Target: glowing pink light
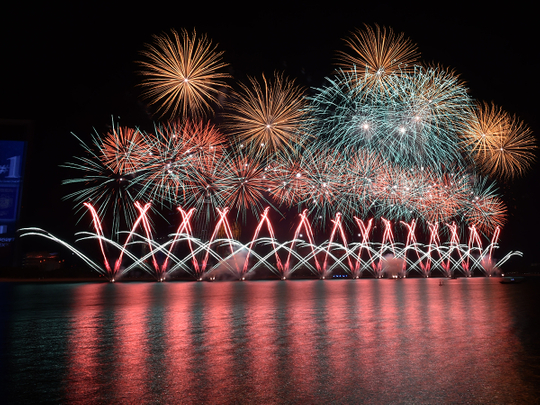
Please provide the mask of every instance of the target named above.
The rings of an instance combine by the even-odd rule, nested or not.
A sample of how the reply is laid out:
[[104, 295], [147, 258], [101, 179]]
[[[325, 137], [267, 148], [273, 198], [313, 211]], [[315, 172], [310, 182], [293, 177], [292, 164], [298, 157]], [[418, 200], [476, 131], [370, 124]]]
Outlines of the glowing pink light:
[[[341, 218], [341, 214], [337, 212], [335, 220], [331, 220], [334, 224], [331, 234], [328, 246], [323, 264], [323, 270], [324, 276], [326, 276], [327, 264], [329, 252], [337, 230], [339, 229], [341, 237], [343, 241], [345, 249], [348, 250], [347, 246], [347, 242], [344, 231], [342, 225]], [[353, 267], [349, 254], [347, 257], [349, 268], [352, 273]]]
[[[177, 243], [185, 237], [188, 244], [195, 276], [199, 279], [215, 269], [207, 270], [210, 253], [218, 260], [226, 260], [217, 252], [210, 252], [220, 230], [224, 229], [230, 252], [229, 258], [239, 253], [237, 245], [243, 247], [247, 253], [242, 264], [237, 260], [233, 260], [236, 267], [236, 273], [239, 279], [244, 279], [250, 271], [249, 264], [250, 257], [255, 254], [254, 247], [262, 240], [260, 236], [262, 228], [266, 225], [276, 262], [276, 269], [272, 269], [282, 278], [286, 278], [300, 265], [305, 265], [321, 278], [328, 277], [335, 266], [339, 266], [355, 278], [360, 276], [364, 268], [371, 268], [375, 277], [383, 276], [383, 266], [388, 260], [388, 254], [392, 252], [393, 258], [401, 260], [398, 271], [404, 275], [413, 270], [419, 271], [424, 277], [429, 277], [433, 266], [442, 269], [447, 277], [451, 276], [456, 270], [461, 271], [467, 276], [471, 276], [473, 270], [477, 268], [490, 276], [494, 265], [492, 261], [493, 253], [500, 235], [500, 228], [496, 228], [491, 238], [491, 243], [484, 249], [481, 236], [475, 224], [469, 226], [468, 244], [463, 246], [460, 242], [459, 230], [456, 223], [445, 224], [449, 231], [449, 240], [442, 247], [439, 235], [439, 223], [428, 223], [429, 233], [429, 245], [418, 243], [416, 232], [417, 221], [412, 219], [410, 223], [401, 221], [401, 225], [407, 229], [407, 238], [403, 248], [395, 244], [391, 221], [381, 217], [383, 228], [382, 241], [377, 253], [373, 248], [369, 237], [373, 227], [373, 218], [366, 222], [354, 217], [360, 231], [361, 242], [351, 250], [348, 244], [346, 233], [343, 226], [343, 216], [338, 212], [333, 220], [329, 240], [324, 246], [315, 246], [313, 231], [305, 209], [299, 216], [300, 220], [289, 246], [277, 242], [272, 224], [269, 217], [269, 206], [263, 211], [250, 242], [245, 246], [234, 240], [228, 218], [229, 208], [217, 209], [219, 217], [209, 242], [204, 242], [197, 251], [193, 246], [193, 230], [190, 222], [195, 208], [186, 211], [178, 207], [182, 220], [172, 241], [163, 245], [157, 244], [153, 239], [148, 213], [151, 205], [137, 202], [135, 206], [139, 214], [123, 244], [112, 244], [121, 251], [112, 269], [104, 244], [112, 242], [104, 236], [101, 221], [94, 207], [89, 203], [84, 204], [92, 215], [92, 220], [105, 268], [103, 272], [113, 282], [119, 273], [125, 254], [136, 261], [128, 270], [138, 263], [142, 264], [146, 258], [152, 257], [153, 270], [149, 271], [154, 273], [159, 281], [163, 281], [166, 273], [175, 269], [168, 270], [169, 261], [173, 258], [178, 263], [190, 260], [189, 255], [181, 260], [174, 255], [173, 250]], [[139, 226], [144, 230], [144, 236], [140, 234], [149, 248], [149, 253], [138, 259], [127, 250]], [[302, 233], [308, 241], [301, 248], [309, 247], [311, 254], [301, 256], [295, 249], [299, 238], [303, 238]], [[160, 267], [155, 257], [158, 251], [166, 252], [166, 257]], [[279, 253], [280, 249], [288, 250], [286, 264], [282, 263]], [[196, 252], [202, 249], [206, 251], [202, 264], [197, 260]], [[291, 270], [291, 256], [301, 261]], [[330, 251], [344, 251], [341, 257]], [[267, 260], [267, 256], [260, 261], [254, 268]], [[83, 254], [76, 253], [90, 264]], [[330, 266], [329, 260], [331, 256], [335, 262]], [[428, 247], [427, 251], [421, 250], [420, 246]], [[50, 235], [43, 235], [54, 240], [58, 240]], [[338, 238], [342, 240], [341, 244], [337, 242]], [[350, 256], [356, 257], [356, 263]], [[309, 263], [313, 259], [315, 266]], [[503, 257], [502, 263], [508, 259]]]
[[361, 258], [362, 250], [364, 247], [369, 256], [369, 261], [374, 271], [376, 271], [376, 265], [373, 260], [371, 253], [368, 247], [369, 245], [369, 235], [372, 226], [373, 218], [370, 219], [366, 226], [359, 218], [355, 217], [354, 218], [360, 230], [362, 237], [362, 241], [358, 253], [357, 257], [358, 257], [355, 268], [355, 275], [358, 275], [360, 268], [360, 264]]
[[263, 225], [266, 224], [271, 238], [271, 243], [275, 253], [276, 263], [278, 270], [282, 277], [286, 277], [282, 263], [277, 252], [274, 233], [273, 228], [269, 219], [268, 215], [270, 207], [267, 207], [264, 211], [262, 215], [251, 242], [250, 243], [247, 255], [243, 266], [242, 275], [246, 274], [248, 270], [249, 260], [250, 253]]
[[421, 261], [421, 256], [417, 246], [417, 240], [415, 234], [416, 225], [416, 221], [413, 219], [410, 224], [402, 221], [400, 223], [407, 227], [408, 231], [407, 238], [405, 246], [405, 256], [403, 261], [402, 270], [404, 272], [406, 271], [407, 259], [406, 255], [410, 246], [412, 245], [419, 261], [421, 265], [422, 270], [424, 271], [424, 275], [428, 275], [423, 267]]
[[293, 250], [297, 239], [300, 232], [303, 227], [309, 242], [314, 259], [317, 271], [321, 274], [322, 269], [316, 256], [314, 248], [313, 235], [311, 227], [309, 222], [307, 219], [307, 209], [305, 209], [300, 215], [301, 220], [295, 232], [289, 251], [288, 255], [287, 260], [284, 267], [284, 274], [288, 275], [290, 268], [290, 263], [291, 253]]
[[104, 248], [102, 239], [104, 236], [103, 231], [99, 217], [94, 207], [89, 203], [83, 203], [89, 210], [92, 216], [92, 221], [98, 237], [98, 241], [103, 258], [105, 267], [110, 278], [114, 280], [114, 273], [111, 268], [108, 260], [106, 256]]
[[135, 222], [121, 250], [118, 258], [115, 263], [114, 270], [114, 274], [116, 275], [120, 268], [122, 260], [126, 250], [127, 246], [133, 235], [136, 229], [145, 216], [151, 205], [151, 203], [147, 203], [143, 208], [138, 201], [134, 204], [139, 211], [139, 216]]
[[182, 217], [181, 225], [179, 226], [172, 242], [169, 249], [168, 254], [162, 266], [162, 274], [166, 271], [168, 264], [169, 258], [173, 250], [173, 248], [179, 237], [183, 233], [188, 235], [187, 239], [190, 251], [192, 257], [192, 261], [196, 274], [199, 275], [199, 265], [194, 253], [192, 245], [191, 240], [189, 236], [192, 236], [192, 231], [190, 221], [190, 219], [194, 212], [196, 208], [192, 208], [186, 212], [181, 207], [177, 207]]
[[149, 209], [151, 205], [150, 203], [145, 204], [144, 208], [139, 202], [135, 202], [135, 206], [140, 213], [140, 217], [143, 225], [143, 228], [146, 234], [148, 244], [152, 258], [152, 262], [157, 275], [159, 280], [162, 281], [162, 274], [160, 270], [160, 267], [155, 259], [154, 250], [151, 242], [152, 238], [151, 229], [148, 218], [146, 214]]
[[498, 243], [498, 239], [500, 234], [500, 227], [497, 226], [491, 240], [489, 252], [489, 263], [491, 266], [492, 262], [492, 255], [494, 246]]
[[[423, 265], [422, 269], [426, 274], [430, 272], [431, 268], [432, 252], [432, 246], [435, 246], [435, 250], [439, 253], [439, 259], [443, 258], [442, 257], [439, 249], [440, 245], [440, 239], [438, 233], [439, 223], [432, 224], [428, 222], [428, 227], [430, 232], [430, 236], [426, 261], [425, 265]], [[448, 269], [444, 269], [447, 276], [449, 276]]]
[[[451, 225], [447, 224], [445, 225], [450, 229], [451, 235], [450, 244], [450, 248], [448, 254], [447, 262], [442, 264], [444, 269], [448, 272], [450, 272], [451, 261], [450, 257], [454, 250], [457, 252], [462, 263], [463, 263], [461, 252], [459, 248], [460, 242], [457, 230], [457, 226], [454, 221]], [[464, 270], [468, 272], [468, 266], [464, 266]]]
[[382, 265], [383, 255], [387, 248], [386, 242], [388, 242], [391, 251], [393, 256], [396, 257], [394, 242], [394, 238], [392, 230], [392, 225], [391, 221], [381, 217], [381, 219], [385, 226], [385, 228], [381, 245], [379, 256], [379, 260], [377, 268], [379, 273], [379, 277], [382, 276]]
[[[231, 253], [231, 255], [234, 255], [234, 249], [232, 243], [233, 238], [231, 229], [226, 216], [229, 211], [227, 207], [222, 209], [216, 208], [219, 215], [219, 219], [215, 227], [209, 243], [207, 246], [207, 250], [201, 267], [201, 273], [205, 273], [210, 251], [210, 247], [212, 243], [215, 239], [219, 230], [223, 226], [226, 236], [228, 240]], [[237, 262], [234, 261], [238, 273], [240, 273]]]

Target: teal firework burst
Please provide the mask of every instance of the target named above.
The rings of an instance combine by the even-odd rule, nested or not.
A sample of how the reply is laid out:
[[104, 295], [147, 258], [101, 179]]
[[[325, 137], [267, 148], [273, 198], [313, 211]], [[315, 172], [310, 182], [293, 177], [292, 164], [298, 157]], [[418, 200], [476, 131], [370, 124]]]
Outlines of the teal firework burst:
[[403, 72], [387, 75], [385, 86], [372, 86], [364, 74], [358, 72], [340, 73], [310, 99], [309, 111], [313, 118], [308, 131], [322, 141], [342, 152], [348, 152], [366, 149], [381, 156], [386, 161], [403, 166], [415, 166], [449, 165], [461, 160], [460, 136], [472, 114], [472, 103], [466, 89], [454, 74], [439, 68], [425, 68], [417, 67], [409, 72]]

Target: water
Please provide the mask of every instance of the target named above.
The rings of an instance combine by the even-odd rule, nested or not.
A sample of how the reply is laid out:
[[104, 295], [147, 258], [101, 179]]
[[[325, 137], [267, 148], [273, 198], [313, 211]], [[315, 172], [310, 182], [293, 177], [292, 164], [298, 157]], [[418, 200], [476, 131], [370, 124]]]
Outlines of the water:
[[446, 280], [442, 287], [437, 279], [264, 281], [197, 283], [40, 284], [0, 284], [2, 304], [2, 402], [19, 403], [263, 403], [535, 403], [540, 397], [540, 352], [538, 348], [540, 317], [536, 311], [539, 283], [532, 281], [517, 285], [503, 285], [491, 278]]

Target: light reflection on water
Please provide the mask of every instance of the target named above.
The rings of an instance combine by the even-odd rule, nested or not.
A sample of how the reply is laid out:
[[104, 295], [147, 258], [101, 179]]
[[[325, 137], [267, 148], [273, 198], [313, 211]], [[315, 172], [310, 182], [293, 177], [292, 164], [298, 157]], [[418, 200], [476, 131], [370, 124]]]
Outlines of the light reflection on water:
[[448, 280], [440, 287], [438, 279], [219, 282], [211, 283], [27, 284], [0, 285], [8, 315], [3, 316], [2, 372], [7, 378], [3, 387], [11, 402], [126, 403], [408, 403], [534, 403], [539, 394], [538, 351], [535, 342], [540, 336], [536, 310], [538, 283], [532, 282], [519, 285], [500, 285], [497, 279], [476, 278]]

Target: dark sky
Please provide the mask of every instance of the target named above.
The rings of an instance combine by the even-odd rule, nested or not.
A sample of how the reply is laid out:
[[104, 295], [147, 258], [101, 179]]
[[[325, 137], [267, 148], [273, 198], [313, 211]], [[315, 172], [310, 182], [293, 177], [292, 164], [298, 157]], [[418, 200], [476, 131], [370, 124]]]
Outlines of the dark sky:
[[[325, 77], [331, 74], [336, 50], [343, 49], [342, 38], [365, 23], [389, 26], [411, 38], [419, 47], [424, 61], [432, 61], [455, 69], [468, 84], [473, 98], [497, 103], [524, 120], [538, 137], [537, 44], [533, 6], [520, 6], [518, 1], [509, 3], [503, 9], [492, 5], [482, 8], [445, 2], [431, 2], [427, 8], [418, 3], [362, 2], [330, 2], [317, 6], [314, 1], [299, 5], [254, 2], [247, 7], [233, 6], [227, 1], [216, 7], [210, 2], [174, 2], [174, 6], [151, 2], [139, 5], [131, 1], [127, 7], [111, 6], [37, 6], [18, 2], [11, 14], [4, 14], [0, 30], [2, 81], [0, 119], [26, 119], [33, 121], [34, 133], [27, 173], [22, 226], [39, 226], [62, 236], [72, 236], [76, 229], [70, 203], [59, 201], [65, 191], [59, 182], [68, 174], [57, 166], [82, 153], [70, 132], [87, 139], [94, 130], [104, 131], [114, 115], [123, 125], [149, 127], [151, 122], [138, 95], [135, 61], [145, 42], [151, 41], [151, 36], [173, 28], [196, 29], [218, 43], [234, 77], [229, 83], [233, 86], [247, 75], [271, 74], [275, 70], [283, 71], [304, 86], [322, 86]], [[503, 232], [502, 251], [522, 249], [533, 262], [540, 222], [536, 207], [539, 196], [538, 164], [525, 179], [501, 186], [509, 209], [509, 223]]]

